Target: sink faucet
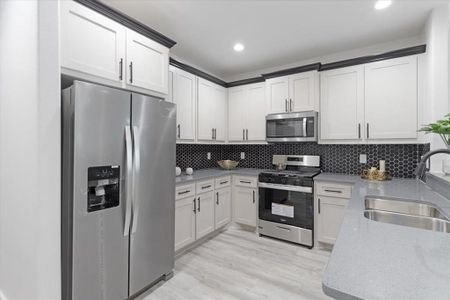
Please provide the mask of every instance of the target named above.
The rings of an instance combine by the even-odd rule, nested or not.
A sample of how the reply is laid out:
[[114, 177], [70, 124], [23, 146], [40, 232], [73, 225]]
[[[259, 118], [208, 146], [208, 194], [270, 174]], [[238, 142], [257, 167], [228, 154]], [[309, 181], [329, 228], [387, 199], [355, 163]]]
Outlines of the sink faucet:
[[450, 149], [438, 149], [436, 150], [435, 150], [428, 152], [422, 156], [421, 160], [417, 167], [415, 171], [416, 178], [421, 180], [425, 182], [426, 163], [429, 158], [434, 155], [437, 154], [443, 153], [450, 154]]

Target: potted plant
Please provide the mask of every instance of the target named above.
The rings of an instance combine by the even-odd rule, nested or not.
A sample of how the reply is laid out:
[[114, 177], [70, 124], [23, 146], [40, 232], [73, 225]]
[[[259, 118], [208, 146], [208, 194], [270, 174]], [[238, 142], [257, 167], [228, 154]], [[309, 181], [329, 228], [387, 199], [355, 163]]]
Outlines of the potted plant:
[[[432, 133], [437, 134], [440, 136], [446, 147], [450, 149], [450, 114], [448, 114], [444, 117], [447, 118], [442, 120], [438, 120], [434, 123], [431, 123], [418, 130], [424, 132], [427, 134]], [[444, 159], [442, 163], [442, 170], [446, 175], [450, 175], [450, 160], [448, 159]]]

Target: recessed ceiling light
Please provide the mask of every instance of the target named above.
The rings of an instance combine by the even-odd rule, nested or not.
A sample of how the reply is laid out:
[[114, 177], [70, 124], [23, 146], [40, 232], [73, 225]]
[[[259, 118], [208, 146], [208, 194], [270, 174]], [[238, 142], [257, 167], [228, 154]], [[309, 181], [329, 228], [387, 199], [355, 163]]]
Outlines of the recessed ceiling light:
[[244, 45], [240, 43], [236, 43], [233, 48], [235, 50], [233, 51], [239, 52], [243, 51], [245, 48], [245, 46]]
[[375, 9], [380, 10], [384, 9], [388, 7], [392, 4], [392, 1], [390, 0], [380, 0], [376, 1], [375, 5]]

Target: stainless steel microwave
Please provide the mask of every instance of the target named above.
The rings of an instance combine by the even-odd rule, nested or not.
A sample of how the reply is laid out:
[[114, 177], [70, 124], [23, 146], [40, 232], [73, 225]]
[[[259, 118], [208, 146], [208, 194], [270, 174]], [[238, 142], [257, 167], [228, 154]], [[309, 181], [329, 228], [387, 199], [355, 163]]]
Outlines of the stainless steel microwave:
[[266, 142], [300, 142], [317, 141], [317, 123], [318, 113], [314, 111], [309, 111], [305, 112], [283, 113], [266, 115]]

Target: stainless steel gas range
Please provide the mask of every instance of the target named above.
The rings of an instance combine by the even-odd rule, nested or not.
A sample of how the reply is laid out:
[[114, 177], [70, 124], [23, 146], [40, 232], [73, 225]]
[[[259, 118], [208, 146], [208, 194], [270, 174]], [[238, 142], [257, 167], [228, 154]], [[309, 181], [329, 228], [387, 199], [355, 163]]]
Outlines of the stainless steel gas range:
[[320, 156], [292, 155], [273, 155], [273, 165], [286, 169], [281, 171], [271, 171], [260, 173], [258, 182], [259, 194], [259, 216], [258, 227], [260, 235], [268, 236], [300, 244], [312, 248], [313, 246], [313, 229], [314, 223], [313, 194], [313, 177], [320, 173]]

